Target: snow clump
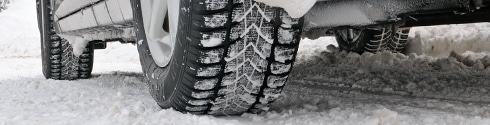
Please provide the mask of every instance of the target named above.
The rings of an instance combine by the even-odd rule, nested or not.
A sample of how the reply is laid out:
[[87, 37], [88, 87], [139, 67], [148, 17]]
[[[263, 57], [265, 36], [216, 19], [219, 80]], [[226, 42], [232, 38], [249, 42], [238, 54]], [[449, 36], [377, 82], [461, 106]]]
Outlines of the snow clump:
[[73, 54], [77, 57], [79, 57], [84, 51], [86, 46], [88, 45], [89, 41], [85, 40], [86, 39], [80, 36], [78, 36], [63, 34], [57, 34], [61, 37], [67, 40], [72, 46], [73, 50]]
[[1, 13], [3, 9], [4, 10], [8, 8], [7, 5], [7, 4], [11, 3], [11, 0], [0, 0], [0, 11]]

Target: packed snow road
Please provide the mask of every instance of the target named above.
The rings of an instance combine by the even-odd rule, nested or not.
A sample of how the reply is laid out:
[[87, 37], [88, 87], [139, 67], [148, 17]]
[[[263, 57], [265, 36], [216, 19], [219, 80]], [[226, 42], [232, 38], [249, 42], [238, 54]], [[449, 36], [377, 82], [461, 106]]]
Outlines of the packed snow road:
[[16, 0], [0, 15], [0, 125], [27, 124], [43, 124], [47, 125], [60, 124], [168, 124], [214, 124], [218, 125], [237, 124], [268, 124], [313, 125], [317, 124], [352, 125], [399, 125], [430, 124], [463, 125], [481, 125], [490, 124], [490, 61], [486, 54], [490, 49], [490, 27], [489, 23], [416, 28], [410, 35], [412, 45], [409, 52], [416, 53], [407, 55], [387, 53], [357, 55], [352, 53], [338, 52], [334, 46], [327, 47], [328, 44], [335, 44], [334, 38], [327, 37], [316, 40], [303, 40], [294, 69], [280, 99], [273, 104], [270, 112], [259, 114], [245, 114], [241, 116], [225, 117], [200, 116], [160, 109], [151, 97], [143, 80], [136, 47], [128, 44], [111, 43], [107, 50], [99, 50], [95, 52], [94, 75], [92, 79], [73, 81], [64, 81], [46, 80], [42, 75], [39, 42], [35, 11], [35, 2], [28, 0]]

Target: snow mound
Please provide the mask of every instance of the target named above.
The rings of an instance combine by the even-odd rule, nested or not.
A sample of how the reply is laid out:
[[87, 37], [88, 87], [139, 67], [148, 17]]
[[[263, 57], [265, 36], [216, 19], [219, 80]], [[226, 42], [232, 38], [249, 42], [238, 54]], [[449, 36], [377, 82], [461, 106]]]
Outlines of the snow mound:
[[312, 55], [323, 52], [324, 51], [329, 51], [334, 49], [328, 49], [328, 46], [331, 45], [338, 46], [338, 44], [336, 41], [335, 37], [321, 37], [315, 40], [307, 39], [302, 39], [300, 43], [298, 53], [296, 59], [299, 60], [309, 59], [313, 57]]
[[[349, 53], [335, 49], [334, 51], [327, 51], [319, 53], [311, 58], [305, 58], [301, 59], [293, 71], [297, 73], [291, 79], [300, 79], [307, 81], [311, 78], [315, 80], [325, 82], [327, 86], [352, 88], [377, 93], [384, 93], [417, 96], [432, 98], [468, 101], [481, 101], [485, 98], [490, 98], [489, 87], [482, 87], [490, 85], [484, 81], [490, 81], [490, 55], [466, 54], [459, 54], [455, 52], [451, 52], [449, 57], [443, 58], [437, 58], [421, 55], [412, 54], [406, 55], [398, 53], [382, 52], [376, 54], [370, 53], [364, 53], [360, 55], [356, 53]], [[475, 93], [488, 93], [481, 96], [473, 96]], [[307, 74], [316, 74], [312, 76], [307, 76]], [[463, 90], [460, 88], [468, 88]]]
[[299, 60], [301, 62], [306, 62], [306, 64], [317, 64], [320, 62], [325, 65], [336, 66], [347, 66], [354, 67], [362, 69], [375, 69], [398, 68], [407, 68], [405, 69], [414, 68], [431, 68], [437, 70], [451, 71], [470, 70], [486, 70], [490, 65], [490, 55], [475, 54], [475, 53], [472, 54], [468, 52], [463, 54], [459, 54], [454, 51], [450, 52], [449, 56], [445, 58], [437, 58], [421, 55], [417, 55], [414, 53], [406, 55], [399, 53], [393, 53], [386, 51], [374, 54], [372, 53], [364, 53], [360, 55], [356, 53], [348, 53], [344, 51], [340, 51], [332, 45], [327, 48], [335, 48], [332, 50], [328, 50], [319, 54], [319, 55]]
[[471, 51], [477, 53], [486, 53], [490, 52], [490, 23], [477, 23], [473, 24], [446, 25], [437, 26], [419, 27], [412, 28], [409, 37], [409, 43], [407, 53], [415, 53], [419, 55], [426, 55], [436, 57], [445, 57], [449, 56], [450, 52], [454, 51], [458, 53], [464, 53], [467, 51]]

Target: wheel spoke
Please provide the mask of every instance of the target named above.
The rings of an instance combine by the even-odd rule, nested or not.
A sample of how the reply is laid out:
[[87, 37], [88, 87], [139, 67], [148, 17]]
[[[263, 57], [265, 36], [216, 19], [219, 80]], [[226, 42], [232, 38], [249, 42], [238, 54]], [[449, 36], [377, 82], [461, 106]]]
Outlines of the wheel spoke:
[[[169, 16], [166, 15], [168, 11], [170, 3], [178, 3], [178, 1], [156, 0], [141, 0], [142, 12], [143, 21], [146, 34], [146, 38], [149, 45], [149, 49], [152, 54], [152, 58], [159, 67], [166, 67], [170, 61], [174, 49], [173, 48], [175, 44], [175, 33], [177, 24], [174, 18], [178, 18], [178, 11], [173, 11]], [[165, 22], [167, 17], [169, 18], [170, 23], [168, 23], [170, 28], [170, 32], [165, 31], [162, 26]], [[177, 17], [173, 16], [177, 12]]]

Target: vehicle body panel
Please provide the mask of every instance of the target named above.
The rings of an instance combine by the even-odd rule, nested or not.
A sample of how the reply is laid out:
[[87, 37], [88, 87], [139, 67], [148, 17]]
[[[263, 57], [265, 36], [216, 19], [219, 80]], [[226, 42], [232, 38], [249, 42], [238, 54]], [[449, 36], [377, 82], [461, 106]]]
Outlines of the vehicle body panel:
[[[315, 3], [317, 4], [304, 16], [305, 20], [305, 30], [313, 29], [326, 28], [349, 27], [359, 27], [377, 25], [391, 23], [399, 23], [400, 27], [404, 25], [405, 21], [410, 20], [418, 20], [409, 16], [423, 14], [454, 13], [454, 16], [469, 13], [481, 11], [489, 11], [481, 8], [485, 8], [485, 4], [489, 4], [488, 0], [409, 0], [327, 0]], [[485, 23], [490, 16], [482, 16], [478, 17]]]
[[[484, 15], [489, 13], [488, 5], [490, 5], [490, 0], [316, 0], [315, 4], [304, 16], [304, 31], [307, 36], [310, 33], [320, 31], [324, 33], [324, 30], [354, 27], [375, 27], [388, 24], [396, 24], [402, 27], [420, 26], [446, 24], [468, 23], [479, 22], [489, 22], [490, 16]], [[133, 18], [130, 0], [51, 0], [59, 3], [55, 9], [55, 20], [57, 33], [82, 36], [88, 40], [98, 40], [117, 39], [120, 37], [125, 40], [134, 40], [133, 23]], [[445, 20], [454, 18], [454, 21], [445, 21]], [[468, 14], [474, 16], [460, 16]]]
[[55, 20], [57, 33], [64, 34], [79, 36], [83, 36], [87, 40], [96, 40], [119, 39], [129, 40], [134, 39], [132, 24], [133, 26], [133, 15], [130, 0], [90, 0], [86, 1], [72, 0], [65, 0], [60, 2], [57, 9], [56, 7], [55, 11], [56, 16]]

